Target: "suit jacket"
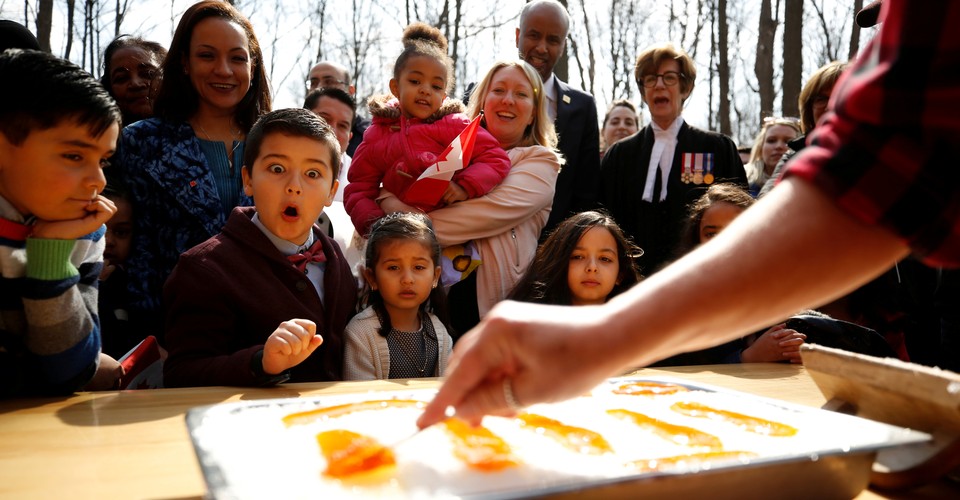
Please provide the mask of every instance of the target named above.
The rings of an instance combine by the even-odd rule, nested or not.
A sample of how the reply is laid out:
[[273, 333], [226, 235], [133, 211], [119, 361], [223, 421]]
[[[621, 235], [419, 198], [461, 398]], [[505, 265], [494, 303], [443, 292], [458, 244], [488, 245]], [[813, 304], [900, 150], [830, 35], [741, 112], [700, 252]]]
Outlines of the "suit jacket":
[[[155, 117], [125, 127], [120, 137], [117, 155], [111, 162], [116, 165], [120, 179], [129, 189], [136, 219], [133, 245], [126, 266], [130, 283], [130, 303], [132, 308], [149, 316], [158, 314], [163, 283], [172, 271], [181, 253], [217, 234], [226, 222], [213, 175], [193, 130], [188, 123], [172, 123]], [[241, 193], [240, 206], [252, 205], [252, 200]]]
[[746, 189], [746, 174], [732, 139], [720, 134], [701, 130], [684, 123], [678, 133], [678, 140], [668, 181], [666, 198], [662, 201], [648, 202], [641, 200], [654, 141], [652, 126], [646, 126], [635, 135], [615, 143], [604, 155], [601, 167], [601, 205], [608, 210], [620, 226], [645, 252], [638, 262], [643, 273], [649, 275], [673, 258], [687, 215], [688, 206], [706, 191], [707, 184], [684, 183], [681, 179], [683, 153], [712, 153], [714, 160], [714, 182], [734, 182]]
[[365, 118], [359, 115], [355, 115], [352, 125], [351, 131], [352, 135], [347, 147], [346, 154], [351, 157], [352, 157], [357, 148], [363, 140], [363, 136], [366, 130], [371, 125], [371, 120]]
[[164, 365], [165, 386], [254, 385], [260, 383], [251, 369], [252, 356], [262, 349], [266, 340], [281, 322], [296, 318], [309, 319], [315, 323], [324, 341], [311, 356], [291, 370], [291, 382], [341, 380], [344, 350], [343, 332], [356, 307], [357, 283], [337, 244], [314, 226], [314, 237], [322, 241], [326, 262], [323, 278], [324, 298], [322, 303], [312, 282], [289, 261], [251, 220], [255, 212], [253, 207], [236, 208], [221, 233], [183, 254], [164, 290], [164, 299], [167, 310], [167, 346], [170, 354]]
[[565, 160], [558, 178], [551, 213], [542, 234], [546, 235], [554, 227], [572, 214], [593, 208], [599, 195], [600, 179], [600, 164], [598, 114], [594, 97], [587, 93], [575, 89], [556, 78], [557, 114], [555, 125], [559, 138], [557, 149], [561, 152]]

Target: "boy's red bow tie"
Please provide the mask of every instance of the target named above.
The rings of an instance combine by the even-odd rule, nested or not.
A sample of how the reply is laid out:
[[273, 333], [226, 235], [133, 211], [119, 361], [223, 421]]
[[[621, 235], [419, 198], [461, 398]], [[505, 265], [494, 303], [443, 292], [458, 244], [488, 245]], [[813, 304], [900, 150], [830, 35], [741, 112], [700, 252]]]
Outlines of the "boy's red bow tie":
[[295, 265], [300, 271], [306, 273], [306, 266], [311, 262], [325, 262], [326, 258], [322, 246], [322, 241], [318, 238], [310, 247], [302, 253], [291, 255], [287, 257], [289, 261]]

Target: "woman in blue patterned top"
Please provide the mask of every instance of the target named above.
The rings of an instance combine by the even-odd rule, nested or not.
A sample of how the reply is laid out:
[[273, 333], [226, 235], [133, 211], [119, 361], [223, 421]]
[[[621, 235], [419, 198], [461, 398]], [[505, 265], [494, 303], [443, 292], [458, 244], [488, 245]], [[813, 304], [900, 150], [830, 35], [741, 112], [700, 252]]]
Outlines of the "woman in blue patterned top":
[[180, 20], [162, 69], [163, 77], [154, 107], [155, 117], [135, 123], [123, 130], [116, 163], [121, 177], [129, 187], [138, 215], [138, 227], [128, 265], [133, 312], [160, 330], [160, 302], [161, 289], [181, 253], [219, 232], [233, 207], [253, 204], [243, 193], [240, 173], [246, 133], [259, 116], [271, 110], [271, 97], [259, 44], [249, 21], [227, 2], [202, 1], [189, 8]]

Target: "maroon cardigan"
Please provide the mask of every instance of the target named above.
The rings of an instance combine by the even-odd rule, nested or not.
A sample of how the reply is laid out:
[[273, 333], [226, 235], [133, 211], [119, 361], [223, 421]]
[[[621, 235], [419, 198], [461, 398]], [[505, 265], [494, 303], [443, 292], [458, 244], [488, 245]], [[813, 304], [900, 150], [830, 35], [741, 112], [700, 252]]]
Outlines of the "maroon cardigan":
[[296, 269], [251, 220], [255, 212], [253, 206], [234, 209], [221, 233], [182, 254], [164, 288], [163, 296], [166, 312], [166, 346], [170, 354], [164, 364], [164, 386], [169, 387], [222, 385], [247, 386], [262, 384], [251, 369], [251, 360], [281, 322], [295, 318], [308, 319], [315, 322], [324, 342], [309, 358], [291, 370], [291, 382], [341, 380], [344, 349], [343, 330], [355, 311], [357, 284], [337, 244], [314, 226], [314, 236], [322, 240], [327, 261], [324, 276], [324, 301], [323, 305], [314, 287], [304, 274]]

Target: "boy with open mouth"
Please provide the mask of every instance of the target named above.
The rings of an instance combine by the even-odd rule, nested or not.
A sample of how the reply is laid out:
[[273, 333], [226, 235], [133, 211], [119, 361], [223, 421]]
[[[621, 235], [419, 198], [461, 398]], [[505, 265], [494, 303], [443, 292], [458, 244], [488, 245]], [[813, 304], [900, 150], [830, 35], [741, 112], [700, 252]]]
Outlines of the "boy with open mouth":
[[183, 254], [163, 291], [167, 307], [166, 336], [170, 353], [164, 367], [164, 386], [231, 385], [270, 385], [288, 380], [301, 382], [339, 380], [342, 372], [343, 329], [355, 310], [357, 284], [337, 244], [313, 224], [326, 206], [330, 205], [337, 190], [340, 161], [339, 145], [331, 128], [317, 115], [306, 109], [284, 109], [265, 114], [248, 133], [242, 173], [245, 194], [254, 198], [255, 207], [235, 208], [221, 233]]

